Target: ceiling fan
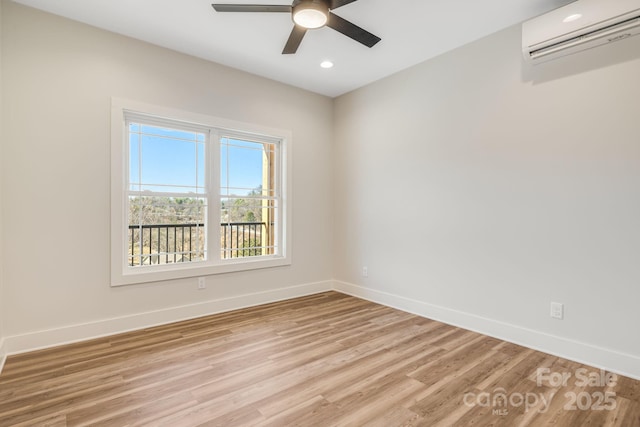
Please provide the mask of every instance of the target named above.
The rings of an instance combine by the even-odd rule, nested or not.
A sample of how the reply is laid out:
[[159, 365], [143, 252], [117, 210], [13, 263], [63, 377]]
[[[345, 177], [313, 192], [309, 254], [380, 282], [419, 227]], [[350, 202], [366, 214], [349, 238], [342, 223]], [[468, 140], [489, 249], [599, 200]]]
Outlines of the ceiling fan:
[[295, 54], [308, 29], [314, 29], [326, 26], [335, 30], [370, 48], [380, 41], [379, 37], [336, 15], [331, 11], [358, 0], [294, 0], [292, 5], [230, 4], [211, 4], [216, 12], [263, 12], [290, 13], [294, 23], [294, 27], [287, 41], [282, 54]]

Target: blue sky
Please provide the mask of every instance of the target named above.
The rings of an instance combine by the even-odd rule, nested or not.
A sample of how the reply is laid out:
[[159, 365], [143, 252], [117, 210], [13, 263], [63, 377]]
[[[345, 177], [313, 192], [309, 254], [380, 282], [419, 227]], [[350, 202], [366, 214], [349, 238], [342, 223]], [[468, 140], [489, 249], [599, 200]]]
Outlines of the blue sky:
[[221, 187], [224, 188], [228, 185], [230, 194], [245, 194], [252, 190], [261, 186], [262, 182], [262, 165], [263, 157], [262, 144], [251, 142], [223, 138], [221, 145]]
[[[129, 129], [130, 133], [130, 181], [141, 185], [140, 190], [162, 191], [184, 193], [202, 191], [205, 183], [205, 135], [201, 133], [179, 130], [164, 129], [152, 126], [131, 124]], [[223, 138], [220, 145], [220, 173], [221, 193], [228, 194], [244, 195], [262, 184], [262, 144], [252, 142]], [[136, 190], [138, 186], [132, 185], [132, 190]], [[169, 186], [160, 186], [156, 184], [164, 184]]]

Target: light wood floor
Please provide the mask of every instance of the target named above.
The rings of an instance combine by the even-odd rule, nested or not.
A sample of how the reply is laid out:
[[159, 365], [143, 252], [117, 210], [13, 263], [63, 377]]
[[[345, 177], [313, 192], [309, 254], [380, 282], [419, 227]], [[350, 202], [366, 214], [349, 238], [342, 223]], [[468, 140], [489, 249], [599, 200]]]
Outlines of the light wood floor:
[[[640, 382], [619, 376], [616, 385], [593, 384], [581, 387], [577, 376], [600, 375], [598, 370], [529, 349], [337, 293], [331, 292], [11, 357], [0, 376], [0, 426], [128, 426], [139, 425], [166, 426], [332, 426], [337, 425], [514, 426], [640, 426]], [[549, 368], [548, 376], [572, 374], [565, 387], [553, 387], [547, 378], [538, 386], [536, 373], [538, 368]], [[568, 410], [572, 396], [576, 396], [576, 410]], [[546, 411], [541, 395], [550, 402]], [[532, 404], [527, 409], [522, 399]]]

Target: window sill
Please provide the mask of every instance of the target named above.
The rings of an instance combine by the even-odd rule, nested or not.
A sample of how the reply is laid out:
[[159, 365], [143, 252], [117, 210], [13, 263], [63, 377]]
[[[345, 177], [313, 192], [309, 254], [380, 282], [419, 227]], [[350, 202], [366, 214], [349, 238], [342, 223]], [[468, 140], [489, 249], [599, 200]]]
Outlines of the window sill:
[[242, 258], [225, 260], [215, 264], [204, 262], [194, 262], [179, 266], [175, 264], [134, 267], [124, 267], [122, 273], [111, 276], [111, 286], [114, 287], [187, 278], [221, 274], [285, 266], [291, 265], [291, 260], [286, 257], [279, 257], [264, 257], [252, 259]]

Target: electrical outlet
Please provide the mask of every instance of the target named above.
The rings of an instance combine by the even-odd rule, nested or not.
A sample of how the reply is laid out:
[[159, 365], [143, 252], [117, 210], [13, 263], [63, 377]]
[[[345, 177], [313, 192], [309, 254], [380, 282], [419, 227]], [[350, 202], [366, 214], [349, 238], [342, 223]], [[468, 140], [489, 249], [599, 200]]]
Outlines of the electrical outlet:
[[367, 276], [368, 278], [368, 267], [364, 266], [362, 268], [362, 276], [366, 278]]
[[198, 280], [198, 290], [201, 290], [206, 289], [206, 278], [204, 277], [199, 277]]
[[550, 316], [553, 318], [562, 320], [564, 315], [564, 307], [563, 303], [551, 302], [551, 307]]

